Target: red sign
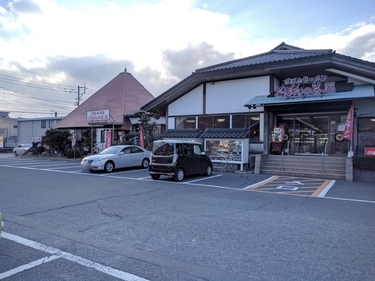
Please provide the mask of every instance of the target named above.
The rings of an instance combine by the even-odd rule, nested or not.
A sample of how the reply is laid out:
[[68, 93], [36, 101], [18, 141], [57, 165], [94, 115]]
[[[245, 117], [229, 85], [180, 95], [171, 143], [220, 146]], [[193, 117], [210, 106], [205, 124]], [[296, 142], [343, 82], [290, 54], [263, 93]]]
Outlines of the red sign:
[[111, 131], [106, 131], [105, 134], [105, 148], [107, 148], [111, 146], [112, 138], [112, 136]]
[[343, 135], [343, 139], [352, 140], [353, 131], [353, 127], [354, 111], [354, 104], [352, 101], [352, 104], [350, 108], [347, 116], [344, 130]]
[[365, 147], [364, 152], [366, 153], [363, 153], [367, 156], [375, 156], [375, 147]]
[[143, 127], [140, 127], [139, 130], [140, 137], [139, 135], [140, 141], [140, 146], [144, 148], [144, 140], [143, 131]]

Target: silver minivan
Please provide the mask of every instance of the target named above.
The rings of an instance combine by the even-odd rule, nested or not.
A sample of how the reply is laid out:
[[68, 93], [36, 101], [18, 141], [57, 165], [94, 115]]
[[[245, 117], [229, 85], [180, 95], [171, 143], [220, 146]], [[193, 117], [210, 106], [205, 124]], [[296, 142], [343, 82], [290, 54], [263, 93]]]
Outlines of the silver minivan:
[[172, 176], [177, 181], [182, 181], [186, 175], [201, 174], [209, 176], [212, 174], [213, 166], [210, 158], [207, 156], [201, 143], [192, 141], [174, 140], [158, 140], [153, 142], [153, 147], [150, 159], [149, 170], [152, 179], [157, 180], [162, 175]]

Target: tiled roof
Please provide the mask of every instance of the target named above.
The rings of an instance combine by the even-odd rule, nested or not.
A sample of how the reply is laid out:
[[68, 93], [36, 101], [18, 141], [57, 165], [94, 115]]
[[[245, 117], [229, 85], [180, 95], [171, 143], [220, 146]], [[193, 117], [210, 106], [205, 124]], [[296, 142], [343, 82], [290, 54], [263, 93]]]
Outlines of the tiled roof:
[[198, 138], [199, 136], [202, 132], [202, 130], [198, 129], [168, 129], [168, 130], [162, 133], [159, 137], [162, 138]]
[[228, 129], [230, 128], [212, 128], [204, 131], [197, 129], [169, 129], [161, 134], [160, 134], [159, 138], [211, 138], [232, 139], [237, 139], [248, 138], [250, 130], [246, 129], [238, 128]]
[[319, 56], [332, 54], [332, 50], [303, 50], [299, 49], [277, 50], [274, 49], [269, 52], [261, 54], [227, 62], [195, 70], [197, 73], [202, 72], [214, 71], [228, 69], [265, 64], [276, 62], [287, 61], [298, 59], [310, 58]]
[[87, 121], [86, 113], [89, 111], [108, 110], [110, 111], [111, 118], [110, 122], [114, 121], [117, 125], [123, 123], [124, 115], [135, 110], [139, 110], [144, 105], [154, 99], [154, 96], [146, 89], [128, 72], [122, 72], [104, 86], [80, 105], [52, 128], [81, 128], [90, 127]]
[[201, 132], [203, 133], [198, 136], [201, 138], [210, 138], [231, 139], [235, 139], [248, 138], [250, 130], [241, 128], [231, 128], [233, 129], [227, 128], [211, 128]]

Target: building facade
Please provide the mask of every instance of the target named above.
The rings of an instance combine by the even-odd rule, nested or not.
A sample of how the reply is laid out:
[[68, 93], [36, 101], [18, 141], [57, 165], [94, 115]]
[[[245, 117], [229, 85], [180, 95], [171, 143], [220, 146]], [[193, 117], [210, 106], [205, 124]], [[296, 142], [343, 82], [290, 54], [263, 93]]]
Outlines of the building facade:
[[[179, 83], [144, 106], [142, 110], [155, 112], [166, 117], [168, 130], [160, 137], [169, 138], [183, 137], [202, 141], [208, 152], [214, 155], [224, 156], [228, 159], [241, 159], [232, 163], [244, 164], [252, 158], [243, 155], [268, 154], [347, 156], [349, 152], [362, 155], [375, 150], [375, 63], [338, 54], [332, 50], [309, 50], [299, 48], [282, 43], [269, 52], [204, 68], [198, 69]], [[353, 108], [353, 119], [350, 125], [352, 134], [349, 139], [345, 134], [349, 109]], [[241, 138], [238, 137], [238, 130], [242, 130]], [[239, 153], [243, 154], [240, 158], [234, 156]]]
[[15, 118], [10, 118], [9, 115], [10, 112], [6, 112], [2, 111], [0, 113], [0, 148], [11, 148], [16, 146], [17, 142], [17, 119]]
[[64, 117], [55, 116], [53, 117], [29, 118], [21, 118], [17, 119], [18, 143], [36, 143], [41, 141], [42, 136], [44, 136], [46, 131], [50, 129], [58, 123]]
[[130, 119], [124, 116], [134, 111], [139, 110], [141, 106], [152, 100], [155, 97], [129, 73], [125, 70], [119, 74], [100, 89], [53, 127], [56, 129], [68, 129], [74, 134], [76, 141], [76, 146], [80, 146], [89, 147], [88, 151], [95, 151], [95, 149], [101, 150], [107, 146], [123, 142], [126, 135], [134, 129]]

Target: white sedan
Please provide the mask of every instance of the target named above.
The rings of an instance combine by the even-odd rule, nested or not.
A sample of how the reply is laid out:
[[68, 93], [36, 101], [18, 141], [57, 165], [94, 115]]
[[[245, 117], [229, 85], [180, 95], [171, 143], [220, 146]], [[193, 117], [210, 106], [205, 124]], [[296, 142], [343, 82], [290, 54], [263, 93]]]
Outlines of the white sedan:
[[18, 144], [13, 150], [14, 157], [15, 156], [21, 155], [32, 147], [32, 144], [31, 144], [25, 143], [27, 144]]
[[81, 167], [82, 171], [104, 171], [109, 173], [116, 169], [128, 167], [137, 167], [148, 168], [150, 161], [150, 156], [151, 152], [139, 146], [133, 145], [119, 145], [113, 146], [103, 150], [101, 153], [84, 157], [81, 162]]

